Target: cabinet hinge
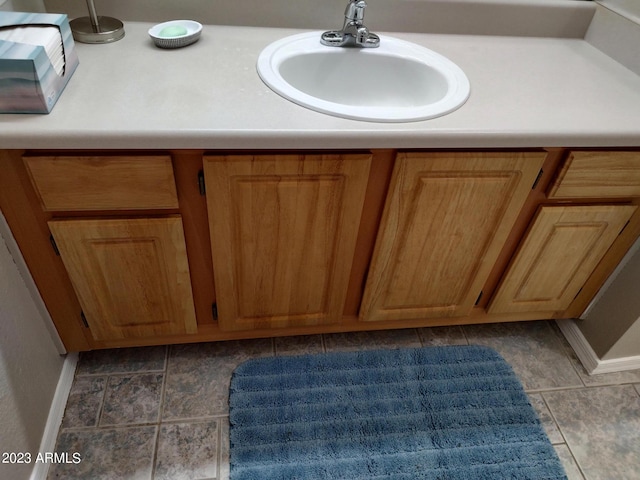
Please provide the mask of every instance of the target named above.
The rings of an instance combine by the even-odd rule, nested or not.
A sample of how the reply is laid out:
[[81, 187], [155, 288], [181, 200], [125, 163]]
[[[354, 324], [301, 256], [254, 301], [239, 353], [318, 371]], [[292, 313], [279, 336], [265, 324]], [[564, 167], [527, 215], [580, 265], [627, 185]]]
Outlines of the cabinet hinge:
[[483, 295], [483, 291], [482, 290], [476, 300], [475, 305], [478, 305]]
[[51, 244], [54, 251], [57, 256], [60, 256], [60, 253], [54, 238], [51, 234], [49, 239]]
[[533, 184], [532, 189], [532, 190], [536, 188], [544, 172], [543, 173], [543, 169], [540, 169], [540, 170]]
[[619, 234], [620, 235], [622, 234], [629, 224], [630, 222], [630, 220], [628, 220], [620, 231]]
[[89, 328], [89, 326], [85, 315], [83, 311], [81, 311], [80, 316], [83, 324], [85, 328]]
[[197, 178], [200, 195], [204, 196], [206, 193], [205, 179], [203, 170], [198, 171], [198, 178]]
[[212, 313], [213, 319], [217, 321], [218, 319], [218, 310], [217, 303], [214, 302], [212, 305]]

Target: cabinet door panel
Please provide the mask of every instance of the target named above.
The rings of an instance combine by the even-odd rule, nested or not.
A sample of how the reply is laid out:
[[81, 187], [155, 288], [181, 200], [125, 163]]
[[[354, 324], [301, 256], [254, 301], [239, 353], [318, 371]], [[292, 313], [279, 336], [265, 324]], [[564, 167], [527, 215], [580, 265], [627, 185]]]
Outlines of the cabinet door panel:
[[168, 218], [112, 219], [86, 220], [82, 219], [52, 220], [49, 225], [95, 340], [106, 340], [174, 334], [195, 333], [197, 329], [181, 219], [177, 216]]
[[543, 152], [529, 153], [421, 153], [399, 154], [366, 286], [361, 312], [362, 320], [395, 320], [468, 315], [471, 310], [543, 163], [545, 156]]
[[569, 307], [591, 273], [610, 247], [637, 207], [629, 205], [594, 205], [590, 206], [544, 206], [540, 208], [531, 228], [502, 280], [498, 290], [489, 306], [489, 313], [541, 312], [551, 317]]
[[370, 165], [370, 155], [361, 155], [308, 155], [205, 157], [205, 168], [212, 251], [220, 327], [226, 330], [265, 328], [331, 323], [341, 321]]

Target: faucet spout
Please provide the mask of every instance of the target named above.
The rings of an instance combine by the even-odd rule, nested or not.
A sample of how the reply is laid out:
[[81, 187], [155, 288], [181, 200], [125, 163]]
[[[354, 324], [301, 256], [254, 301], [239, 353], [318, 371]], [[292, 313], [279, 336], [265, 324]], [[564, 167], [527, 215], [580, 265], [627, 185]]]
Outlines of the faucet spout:
[[321, 37], [321, 43], [326, 46], [349, 47], [375, 47], [379, 46], [380, 39], [377, 35], [370, 32], [363, 22], [366, 5], [365, 0], [350, 0], [345, 10], [345, 17], [342, 29], [324, 32]]

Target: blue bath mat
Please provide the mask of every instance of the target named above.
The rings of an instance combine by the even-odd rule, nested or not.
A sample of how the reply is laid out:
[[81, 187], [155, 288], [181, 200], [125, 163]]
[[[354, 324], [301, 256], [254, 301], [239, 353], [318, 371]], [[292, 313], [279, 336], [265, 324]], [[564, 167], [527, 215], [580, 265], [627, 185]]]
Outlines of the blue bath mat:
[[253, 359], [239, 366], [232, 377], [230, 393], [230, 446], [231, 480], [402, 479], [492, 480], [515, 479], [566, 479], [563, 469], [519, 381], [508, 364], [493, 349], [476, 346], [448, 346], [413, 349], [383, 350]]

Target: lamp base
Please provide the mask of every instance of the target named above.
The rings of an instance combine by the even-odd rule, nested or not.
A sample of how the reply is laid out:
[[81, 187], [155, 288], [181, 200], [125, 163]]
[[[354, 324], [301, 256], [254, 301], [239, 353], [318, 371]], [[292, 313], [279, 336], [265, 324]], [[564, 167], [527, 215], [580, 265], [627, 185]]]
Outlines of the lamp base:
[[89, 17], [82, 17], [71, 20], [70, 23], [74, 39], [79, 42], [93, 44], [109, 43], [117, 41], [123, 38], [125, 34], [123, 23], [119, 20], [111, 17], [97, 16], [99, 25], [94, 26]]

